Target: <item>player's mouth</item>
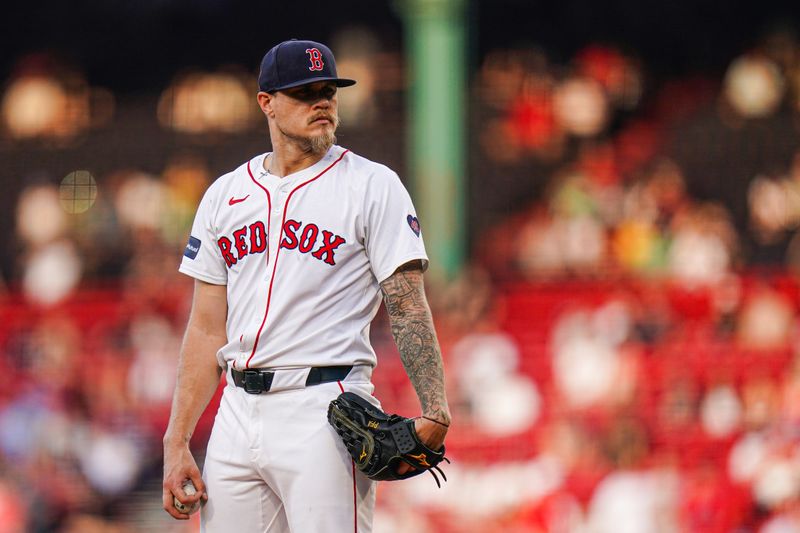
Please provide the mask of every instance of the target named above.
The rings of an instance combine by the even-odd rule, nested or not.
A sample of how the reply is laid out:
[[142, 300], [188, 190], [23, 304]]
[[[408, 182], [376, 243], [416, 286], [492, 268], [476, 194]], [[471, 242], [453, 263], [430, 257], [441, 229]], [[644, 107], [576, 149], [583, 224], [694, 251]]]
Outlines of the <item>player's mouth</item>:
[[335, 124], [334, 118], [329, 115], [316, 115], [309, 120], [309, 124], [331, 124], [331, 125]]

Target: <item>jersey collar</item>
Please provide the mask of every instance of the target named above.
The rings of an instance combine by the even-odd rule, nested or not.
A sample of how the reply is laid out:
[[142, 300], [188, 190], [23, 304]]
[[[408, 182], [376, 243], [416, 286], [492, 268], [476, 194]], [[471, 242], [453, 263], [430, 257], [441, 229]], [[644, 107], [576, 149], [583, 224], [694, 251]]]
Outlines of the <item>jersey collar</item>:
[[272, 153], [268, 152], [258, 155], [251, 160], [251, 167], [254, 171], [255, 177], [261, 181], [285, 184], [292, 184], [303, 181], [311, 178], [326, 168], [334, 161], [341, 156], [345, 149], [337, 145], [333, 145], [323, 157], [315, 164], [305, 169], [283, 177], [282, 178], [268, 173], [264, 167], [265, 158]]

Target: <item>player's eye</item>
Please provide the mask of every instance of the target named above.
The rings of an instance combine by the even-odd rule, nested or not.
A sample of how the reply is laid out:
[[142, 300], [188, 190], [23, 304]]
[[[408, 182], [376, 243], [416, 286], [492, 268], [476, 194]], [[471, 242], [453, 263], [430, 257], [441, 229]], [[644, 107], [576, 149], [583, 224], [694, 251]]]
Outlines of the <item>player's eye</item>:
[[287, 91], [288, 95], [295, 99], [306, 102], [316, 101], [322, 98], [330, 100], [334, 97], [337, 91], [337, 87], [329, 85], [317, 90], [309, 87], [305, 87], [292, 91]]

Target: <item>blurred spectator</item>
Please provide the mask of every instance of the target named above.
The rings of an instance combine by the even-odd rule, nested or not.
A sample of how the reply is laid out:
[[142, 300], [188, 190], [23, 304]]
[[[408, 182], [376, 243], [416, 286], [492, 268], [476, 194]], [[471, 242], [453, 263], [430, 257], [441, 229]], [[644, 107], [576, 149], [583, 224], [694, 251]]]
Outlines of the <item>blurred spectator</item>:
[[188, 72], [178, 76], [162, 94], [158, 106], [158, 117], [162, 125], [184, 133], [196, 134], [234, 133], [246, 130], [259, 117], [259, 112], [252, 99], [252, 88], [257, 84], [251, 77], [238, 71], [231, 72]]
[[626, 308], [621, 303], [610, 303], [593, 312], [579, 311], [563, 315], [553, 329], [553, 378], [568, 405], [578, 408], [584, 408], [594, 405], [611, 405], [622, 402], [632, 394], [634, 385], [620, 349], [621, 344], [629, 337], [631, 322]]
[[636, 182], [626, 191], [622, 210], [622, 216], [614, 235], [614, 256], [621, 266], [634, 271], [663, 271], [666, 265], [666, 257], [672, 235], [670, 226], [674, 217], [688, 207], [690, 201], [686, 194], [684, 179], [680, 168], [670, 159], [663, 159], [656, 162], [642, 180]]
[[775, 112], [783, 96], [785, 84], [782, 76], [776, 65], [766, 58], [754, 55], [739, 57], [730, 65], [724, 81], [723, 93], [725, 100], [739, 116], [750, 119], [763, 117]]
[[745, 429], [757, 431], [768, 427], [773, 421], [780, 419], [780, 392], [777, 383], [767, 376], [752, 375], [745, 378], [741, 392], [743, 407], [742, 421]]
[[62, 300], [76, 288], [82, 276], [83, 262], [68, 234], [69, 229], [67, 215], [60, 203], [58, 189], [51, 185], [42, 184], [31, 186], [24, 190], [20, 198], [17, 211], [16, 231], [24, 248], [21, 257], [22, 280], [24, 293], [32, 301], [46, 305], [52, 305]]
[[740, 437], [731, 449], [728, 459], [728, 473], [731, 480], [737, 483], [750, 484], [754, 479], [759, 467], [767, 457], [768, 441], [766, 432], [751, 432], [745, 434]]
[[680, 531], [677, 514], [678, 480], [674, 472], [653, 469], [640, 471], [620, 470], [610, 474], [598, 485], [588, 509], [588, 531], [595, 533], [626, 533], [654, 532], [663, 533]]
[[162, 179], [166, 188], [164, 210], [160, 223], [160, 230], [166, 242], [173, 246], [182, 247], [187, 239], [186, 229], [190, 227], [193, 220], [194, 213], [206, 189], [212, 180], [210, 170], [204, 160], [198, 156], [190, 154], [182, 154], [171, 159], [162, 173]]
[[528, 154], [544, 160], [551, 160], [560, 156], [563, 149], [563, 131], [556, 125], [553, 106], [553, 93], [556, 81], [550, 71], [546, 55], [539, 50], [533, 49], [489, 52], [481, 68], [478, 87], [481, 96], [492, 111], [497, 110], [501, 112], [499, 117], [490, 119], [480, 138], [486, 157], [498, 162], [516, 162]]
[[68, 66], [64, 59], [40, 54], [24, 57], [18, 61], [14, 75], [8, 84], [0, 104], [0, 114], [6, 132], [13, 138], [18, 140], [41, 139], [62, 145], [67, 144], [90, 128], [106, 124], [114, 113], [114, 102], [112, 94], [104, 89], [90, 88], [83, 75]]
[[133, 171], [125, 175], [115, 197], [115, 209], [123, 226], [127, 227], [134, 232], [138, 230], [147, 231], [154, 231], [159, 229], [167, 207], [166, 188], [165, 184], [154, 176], [139, 172]]
[[736, 332], [736, 337], [739, 344], [745, 348], [766, 350], [779, 348], [787, 346], [793, 335], [795, 322], [795, 309], [785, 296], [767, 287], [760, 287], [747, 298], [739, 311]]
[[532, 278], [548, 277], [564, 273], [576, 275], [592, 275], [604, 268], [607, 255], [606, 234], [601, 217], [605, 207], [598, 197], [598, 189], [587, 176], [579, 172], [563, 174], [554, 186], [551, 196], [548, 214], [541, 212], [530, 217], [518, 233], [517, 242], [518, 249], [516, 262], [523, 273]]
[[733, 266], [734, 257], [738, 246], [737, 237], [726, 211], [721, 205], [705, 204], [692, 209], [675, 218], [672, 225], [673, 240], [668, 253], [668, 270], [673, 276], [690, 287], [699, 284], [714, 284], [720, 282]]
[[47, 305], [52, 305], [62, 300], [76, 288], [81, 278], [82, 270], [82, 262], [74, 245], [69, 241], [64, 241], [50, 243], [30, 252], [25, 269], [22, 281], [23, 288], [26, 295], [32, 301]]
[[86, 436], [75, 451], [83, 474], [91, 486], [99, 493], [108, 497], [126, 494], [132, 489], [142, 467], [141, 451], [137, 449], [134, 443], [123, 434], [116, 434], [95, 426], [88, 429]]
[[339, 93], [339, 110], [342, 120], [346, 123], [362, 127], [374, 121], [377, 113], [377, 105], [375, 99], [376, 86], [379, 82], [377, 78], [390, 78], [390, 76], [381, 76], [386, 71], [385, 58], [379, 55], [381, 47], [377, 36], [369, 29], [365, 27], [348, 27], [340, 30], [332, 41], [332, 49], [336, 51], [338, 74], [343, 77], [359, 80], [352, 90]]
[[730, 435], [740, 426], [742, 415], [742, 406], [736, 391], [730, 384], [720, 383], [709, 388], [701, 401], [700, 408], [700, 415], [704, 431], [713, 438], [723, 438]]
[[753, 494], [756, 502], [768, 509], [780, 509], [798, 498], [800, 494], [800, 481], [797, 475], [797, 465], [791, 459], [778, 456], [774, 456], [767, 459], [761, 466], [756, 474], [753, 484]]
[[32, 185], [23, 190], [18, 200], [17, 209], [16, 231], [22, 242], [26, 245], [36, 247], [52, 242], [62, 237], [66, 234], [68, 227], [67, 215], [61, 207], [57, 187], [47, 184]]
[[598, 45], [590, 45], [577, 53], [574, 59], [577, 69], [580, 73], [600, 83], [615, 106], [626, 111], [630, 111], [636, 108], [640, 102], [643, 92], [643, 84], [641, 68], [639, 62], [610, 47]]
[[566, 80], [556, 87], [553, 99], [554, 112], [557, 123], [569, 134], [581, 137], [591, 137], [600, 133], [605, 127], [608, 120], [609, 114], [607, 97], [600, 84], [591, 79], [579, 77], [574, 77]]
[[472, 422], [481, 430], [491, 435], [502, 436], [521, 432], [531, 427], [539, 416], [541, 407], [540, 395], [534, 383], [528, 378], [518, 373], [519, 351], [513, 340], [507, 333], [498, 332], [468, 334], [452, 347], [450, 359], [456, 372], [455, 380], [461, 390], [459, 396], [467, 399], [472, 417]]

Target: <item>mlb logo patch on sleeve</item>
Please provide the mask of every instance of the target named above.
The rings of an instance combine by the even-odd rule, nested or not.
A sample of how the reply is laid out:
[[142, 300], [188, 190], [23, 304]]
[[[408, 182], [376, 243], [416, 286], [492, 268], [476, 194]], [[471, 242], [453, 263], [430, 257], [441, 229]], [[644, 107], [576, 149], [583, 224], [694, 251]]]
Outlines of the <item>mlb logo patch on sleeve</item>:
[[190, 236], [186, 247], [184, 251], [184, 256], [190, 259], [195, 259], [200, 249], [201, 241], [194, 236]]

